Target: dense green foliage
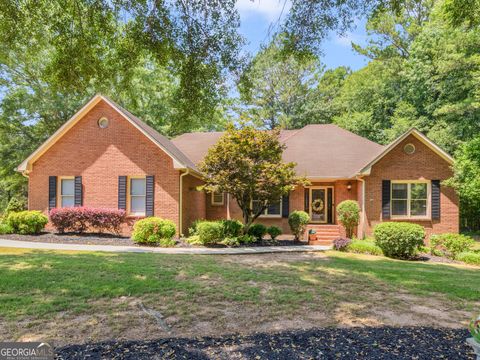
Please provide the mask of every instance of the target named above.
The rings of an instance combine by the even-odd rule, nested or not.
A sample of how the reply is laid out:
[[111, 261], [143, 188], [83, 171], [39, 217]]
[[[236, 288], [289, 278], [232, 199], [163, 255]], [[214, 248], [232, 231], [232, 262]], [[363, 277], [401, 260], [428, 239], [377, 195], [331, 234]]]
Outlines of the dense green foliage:
[[267, 232], [270, 236], [272, 240], [276, 240], [277, 237], [282, 234], [282, 229], [276, 226], [271, 226], [267, 228]]
[[48, 222], [48, 218], [44, 214], [39, 211], [23, 211], [19, 212], [12, 212], [8, 215], [6, 219], [6, 224], [11, 228], [11, 232], [25, 235], [28, 234], [39, 234], [43, 230], [45, 226]]
[[206, 182], [204, 189], [210, 192], [216, 191], [228, 193], [235, 199], [241, 209], [246, 233], [254, 220], [260, 216], [270, 204], [278, 202], [281, 197], [289, 193], [297, 185], [305, 182], [295, 175], [295, 163], [286, 163], [281, 159], [285, 145], [279, 141], [279, 134], [277, 130], [269, 132], [259, 130], [247, 125], [239, 129], [229, 126], [224, 134], [214, 146], [210, 147], [206, 156], [200, 165], [200, 169], [206, 176]]
[[243, 229], [243, 224], [237, 220], [223, 220], [213, 221], [201, 220], [195, 222], [189, 232], [190, 237], [186, 239], [186, 242], [192, 245], [200, 245], [205, 246], [218, 244], [232, 247], [250, 243], [255, 242], [256, 238], [250, 235], [242, 235]]
[[347, 238], [352, 238], [353, 234], [354, 228], [358, 225], [360, 217], [360, 208], [357, 201], [351, 200], [346, 200], [337, 205], [337, 218], [340, 223], [345, 227], [346, 233]]
[[474, 240], [467, 236], [461, 234], [449, 233], [444, 234], [435, 234], [430, 237], [430, 243], [431, 253], [437, 255], [442, 256], [446, 256], [454, 258], [460, 253], [469, 251], [474, 244]]
[[423, 227], [417, 224], [401, 222], [384, 222], [375, 226], [374, 230], [375, 244], [380, 247], [385, 256], [402, 259], [407, 259], [413, 257], [421, 245], [422, 247], [425, 236], [425, 231]]
[[289, 214], [288, 221], [291, 231], [295, 238], [295, 241], [299, 241], [300, 239], [303, 235], [306, 229], [306, 227], [310, 220], [310, 218], [309, 214], [303, 211], [294, 211]]
[[133, 241], [140, 244], [146, 244], [159, 245], [163, 247], [169, 247], [174, 246], [176, 242], [173, 238], [175, 236], [176, 230], [175, 224], [170, 220], [163, 219], [155, 217], [150, 217], [143, 219], [136, 222], [133, 227], [132, 238]]
[[456, 153], [454, 167], [454, 177], [445, 182], [446, 185], [450, 185], [459, 193], [460, 197], [461, 226], [465, 229], [472, 230], [480, 230], [480, 140], [480, 135], [477, 135], [475, 138], [461, 145]]
[[260, 242], [267, 233], [267, 228], [265, 225], [258, 223], [254, 224], [252, 224], [248, 230], [248, 235], [254, 236]]
[[362, 240], [357, 239], [353, 239], [349, 245], [347, 247], [346, 251], [348, 252], [362, 254], [376, 255], [379, 256], [383, 255], [382, 249], [378, 246], [376, 245], [374, 241], [368, 239]]
[[468, 252], [463, 252], [458, 254], [455, 258], [457, 260], [462, 261], [468, 264], [475, 265], [479, 265], [480, 267], [480, 253], [476, 252], [472, 252], [470, 251]]

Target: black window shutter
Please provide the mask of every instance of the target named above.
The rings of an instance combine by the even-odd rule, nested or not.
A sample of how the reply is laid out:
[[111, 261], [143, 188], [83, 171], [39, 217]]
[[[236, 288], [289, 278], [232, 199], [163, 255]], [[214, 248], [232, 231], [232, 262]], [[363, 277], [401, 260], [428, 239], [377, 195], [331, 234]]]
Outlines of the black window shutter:
[[327, 221], [329, 224], [333, 224], [333, 210], [334, 212], [333, 205], [333, 190], [332, 188], [328, 188], [327, 191]]
[[49, 199], [48, 204], [49, 210], [56, 208], [57, 196], [57, 177], [55, 176], [49, 176]]
[[440, 218], [441, 207], [440, 204], [440, 180], [432, 180], [431, 183], [431, 216], [433, 220], [439, 220]]
[[382, 219], [390, 219], [390, 205], [391, 185], [391, 181], [389, 180], [382, 180]]
[[309, 188], [305, 188], [304, 193], [304, 197], [305, 203], [304, 208], [305, 212], [309, 213], [309, 206], [310, 208], [309, 201]]
[[289, 194], [282, 196], [282, 217], [284, 218], [288, 218], [289, 214]]
[[74, 185], [74, 206], [77, 207], [81, 207], [83, 204], [82, 183], [82, 177], [80, 176], [75, 176]]
[[149, 175], [147, 176], [146, 177], [146, 209], [145, 213], [147, 217], [152, 216], [154, 216], [154, 177], [153, 175]]
[[118, 181], [118, 209], [125, 210], [126, 210], [127, 187], [127, 176], [119, 176]]

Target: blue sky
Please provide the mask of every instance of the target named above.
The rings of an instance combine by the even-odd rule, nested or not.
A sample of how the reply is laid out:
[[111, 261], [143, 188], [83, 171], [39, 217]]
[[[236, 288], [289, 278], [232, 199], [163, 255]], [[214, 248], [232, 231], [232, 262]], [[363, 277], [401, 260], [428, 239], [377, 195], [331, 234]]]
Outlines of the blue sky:
[[[284, 14], [289, 11], [289, 1], [286, 2], [286, 6], [282, 13], [282, 9], [284, 4], [284, 0], [238, 0], [237, 5], [241, 18], [241, 25], [240, 30], [241, 34], [245, 36], [248, 42], [246, 48], [249, 53], [254, 54], [259, 50], [260, 46], [268, 41], [269, 26], [276, 23], [283, 13]], [[359, 20], [356, 23], [356, 29], [342, 37], [332, 34], [324, 44], [323, 49], [322, 63], [328, 68], [334, 68], [343, 65], [348, 66], [354, 70], [361, 68], [367, 64], [367, 58], [354, 52], [351, 47], [351, 42], [362, 44], [366, 43], [365, 21]]]

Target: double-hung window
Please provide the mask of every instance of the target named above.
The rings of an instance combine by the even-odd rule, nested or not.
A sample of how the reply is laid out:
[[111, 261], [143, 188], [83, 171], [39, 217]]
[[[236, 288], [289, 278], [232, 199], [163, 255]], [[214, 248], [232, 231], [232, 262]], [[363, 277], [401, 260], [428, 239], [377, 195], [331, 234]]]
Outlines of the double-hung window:
[[129, 197], [128, 201], [129, 209], [129, 214], [137, 216], [144, 216], [146, 209], [146, 177], [130, 177], [129, 180], [128, 193]]
[[74, 207], [75, 203], [75, 192], [74, 177], [59, 177], [59, 206], [62, 208], [70, 207]]
[[[280, 198], [279, 201], [270, 204], [263, 212], [260, 216], [263, 217], [281, 217], [282, 201]], [[262, 203], [258, 200], [254, 200], [253, 203], [253, 207], [255, 214], [259, 208], [262, 206]]]
[[391, 214], [392, 218], [428, 218], [430, 215], [430, 208], [429, 203], [431, 187], [429, 181], [392, 181], [391, 186]]

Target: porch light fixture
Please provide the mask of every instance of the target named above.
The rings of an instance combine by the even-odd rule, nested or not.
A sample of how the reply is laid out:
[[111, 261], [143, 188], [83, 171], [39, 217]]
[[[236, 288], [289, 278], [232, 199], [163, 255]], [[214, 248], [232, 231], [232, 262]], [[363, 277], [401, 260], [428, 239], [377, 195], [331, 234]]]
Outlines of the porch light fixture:
[[350, 191], [352, 187], [351, 183], [349, 182], [347, 185], [347, 190]]

